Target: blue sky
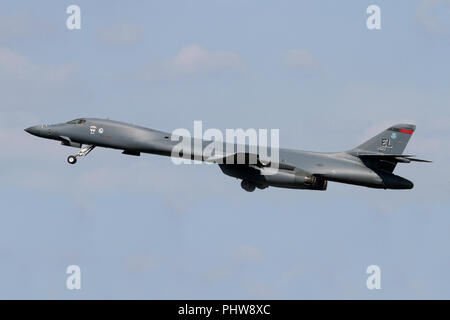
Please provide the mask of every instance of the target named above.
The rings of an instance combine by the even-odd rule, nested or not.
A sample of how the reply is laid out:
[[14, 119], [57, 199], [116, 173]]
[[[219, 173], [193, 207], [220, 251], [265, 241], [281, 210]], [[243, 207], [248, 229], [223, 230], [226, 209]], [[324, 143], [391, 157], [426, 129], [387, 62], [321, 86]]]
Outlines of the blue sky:
[[[0, 135], [1, 149], [0, 298], [136, 298], [141, 299], [298, 298], [449, 298], [450, 186], [450, 81], [450, 47], [449, 0], [431, 1], [134, 1], [71, 1], [7, 2], [0, 4]], [[97, 149], [71, 167], [65, 159], [76, 150], [28, 135], [22, 129], [34, 124], [63, 122], [82, 116], [105, 117], [168, 131], [178, 128], [193, 129], [193, 120], [202, 120], [205, 128], [280, 128], [280, 146], [319, 151], [346, 151], [394, 123], [409, 121], [418, 126], [405, 152], [435, 161], [431, 164], [399, 165], [395, 172], [415, 182], [415, 188], [408, 191], [384, 191], [330, 183], [327, 192], [269, 189], [248, 193], [241, 189], [238, 181], [222, 174], [218, 167], [209, 165], [175, 166], [169, 159], [151, 155], [130, 157], [113, 150]], [[82, 273], [82, 289], [76, 292], [65, 289], [67, 265], [80, 265]], [[81, 30], [70, 31], [66, 27], [66, 7], [73, 3], [81, 6]], [[370, 31], [366, 28], [366, 8], [371, 4], [380, 5], [382, 30]], [[366, 267], [372, 264], [381, 266], [381, 290], [366, 289]]]

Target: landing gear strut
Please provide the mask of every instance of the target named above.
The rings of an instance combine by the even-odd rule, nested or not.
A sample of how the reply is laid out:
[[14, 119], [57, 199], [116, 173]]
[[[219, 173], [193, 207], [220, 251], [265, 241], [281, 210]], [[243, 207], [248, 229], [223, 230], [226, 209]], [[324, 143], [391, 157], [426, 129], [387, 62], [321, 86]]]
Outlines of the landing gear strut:
[[67, 159], [68, 163], [70, 164], [74, 164], [77, 162], [77, 158], [83, 156], [85, 156], [91, 152], [95, 147], [94, 145], [90, 145], [83, 148], [74, 156], [75, 155], [70, 155]]

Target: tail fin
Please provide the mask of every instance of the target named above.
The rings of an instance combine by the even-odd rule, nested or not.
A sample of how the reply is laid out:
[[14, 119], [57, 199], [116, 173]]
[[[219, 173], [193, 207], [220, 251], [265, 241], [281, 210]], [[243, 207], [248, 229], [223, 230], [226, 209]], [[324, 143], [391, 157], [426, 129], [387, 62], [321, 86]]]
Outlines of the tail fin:
[[390, 155], [401, 155], [406, 147], [408, 142], [416, 128], [416, 126], [412, 124], [398, 124], [391, 127], [365, 142], [354, 149], [351, 150], [350, 153], [355, 154], [374, 153]]

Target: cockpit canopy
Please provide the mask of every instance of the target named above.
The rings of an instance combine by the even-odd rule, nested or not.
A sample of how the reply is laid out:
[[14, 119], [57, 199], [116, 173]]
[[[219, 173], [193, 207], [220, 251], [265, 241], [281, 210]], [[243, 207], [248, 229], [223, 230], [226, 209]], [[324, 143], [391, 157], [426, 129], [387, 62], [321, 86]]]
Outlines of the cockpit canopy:
[[76, 120], [72, 120], [68, 122], [66, 123], [68, 124], [82, 124], [86, 123], [86, 120], [84, 119], [74, 119]]

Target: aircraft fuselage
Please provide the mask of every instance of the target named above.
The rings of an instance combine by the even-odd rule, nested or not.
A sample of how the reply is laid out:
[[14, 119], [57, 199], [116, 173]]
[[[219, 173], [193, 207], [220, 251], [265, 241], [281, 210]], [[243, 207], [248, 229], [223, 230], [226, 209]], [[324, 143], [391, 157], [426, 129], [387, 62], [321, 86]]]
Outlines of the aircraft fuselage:
[[[391, 173], [368, 167], [358, 156], [348, 152], [324, 153], [279, 148], [276, 150], [269, 148], [270, 153], [278, 151], [280, 165], [276, 174], [264, 174], [265, 167], [253, 165], [220, 163], [220, 168], [226, 174], [243, 180], [242, 187], [248, 191], [253, 191], [256, 187], [263, 189], [269, 186], [299, 189], [325, 190], [327, 186], [327, 181], [332, 181], [374, 188], [393, 189], [410, 189], [414, 186], [410, 181]], [[29, 133], [39, 137], [61, 141], [63, 145], [71, 146], [80, 148], [84, 145], [88, 145], [91, 149], [82, 149], [78, 155], [69, 157], [69, 163], [75, 163], [78, 156], [85, 155], [95, 147], [100, 147], [124, 150], [123, 154], [136, 155], [146, 153], [167, 156], [174, 156], [173, 149], [179, 142], [179, 137], [174, 138], [170, 133], [116, 121], [101, 119], [84, 118], [75, 120], [71, 123], [35, 126], [25, 129]], [[213, 141], [191, 139], [193, 144], [201, 145], [200, 149], [193, 147], [189, 154], [174, 154], [176, 156], [204, 161], [202, 150]], [[237, 152], [243, 148], [246, 152], [250, 152], [249, 146], [245, 146], [218, 141], [214, 144], [222, 144], [221, 148], [229, 153]]]

